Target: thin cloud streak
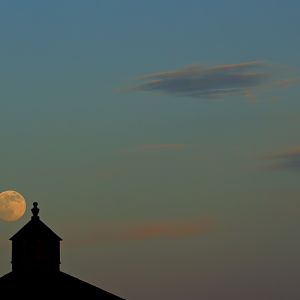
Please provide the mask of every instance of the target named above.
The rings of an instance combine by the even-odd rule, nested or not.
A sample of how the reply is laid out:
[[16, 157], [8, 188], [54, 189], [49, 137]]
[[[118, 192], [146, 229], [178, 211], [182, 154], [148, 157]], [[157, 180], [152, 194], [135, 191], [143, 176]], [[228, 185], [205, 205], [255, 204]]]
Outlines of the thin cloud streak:
[[139, 226], [130, 226], [118, 237], [122, 240], [125, 240], [129, 241], [134, 240], [140, 240], [155, 239], [159, 238], [164, 239], [180, 239], [193, 237], [205, 234], [206, 233], [211, 230], [213, 225], [212, 220], [201, 220], [203, 221], [185, 222], [168, 222], [146, 223]]
[[185, 148], [189, 145], [185, 144], [144, 144], [143, 146], [142, 144], [140, 148], [143, 150], [155, 151], [158, 150], [180, 150]]
[[107, 243], [126, 242], [148, 240], [155, 240], [159, 239], [166, 240], [173, 240], [197, 237], [207, 234], [215, 228], [217, 222], [212, 218], [204, 218], [197, 220], [188, 220], [184, 221], [176, 220], [172, 220], [152, 221], [136, 223], [130, 222], [101, 222], [88, 230], [89, 235], [85, 236], [78, 231], [76, 236], [72, 240], [68, 239], [67, 244], [71, 246], [90, 245], [97, 243]]
[[300, 146], [296, 146], [294, 147], [286, 150], [280, 153], [273, 155], [268, 156], [266, 159], [271, 162], [271, 164], [270, 168], [273, 170], [285, 170], [296, 171], [300, 171]]
[[288, 71], [288, 67], [276, 66], [269, 63], [258, 61], [252, 61], [236, 64], [232, 64], [212, 66], [208, 66], [194, 65], [173, 71], [161, 72], [142, 76], [138, 79], [142, 82], [133, 87], [122, 90], [126, 91], [159, 92], [171, 95], [192, 97], [197, 98], [224, 98], [227, 96], [241, 96], [253, 98], [253, 92], [260, 89], [273, 88], [279, 88], [288, 87], [299, 83], [299, 78], [282, 78], [283, 74]]

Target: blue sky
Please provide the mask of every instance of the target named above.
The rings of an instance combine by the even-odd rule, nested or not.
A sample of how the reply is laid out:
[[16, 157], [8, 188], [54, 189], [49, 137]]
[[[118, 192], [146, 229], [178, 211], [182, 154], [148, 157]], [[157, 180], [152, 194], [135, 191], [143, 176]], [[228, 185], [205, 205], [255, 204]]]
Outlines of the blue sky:
[[[299, 257], [300, 243], [295, 238], [299, 225], [299, 108], [299, 5], [297, 1], [169, 1], [37, 1], [2, 1], [0, 5], [1, 116], [0, 120], [1, 162], [0, 187], [2, 191], [13, 189], [23, 194], [29, 206], [35, 201], [39, 202], [42, 219], [64, 239], [62, 251], [62, 269], [129, 299], [221, 299], [284, 299], [300, 299], [296, 279], [299, 274]], [[269, 74], [268, 80], [242, 89], [243, 93], [211, 98], [206, 95], [196, 98], [164, 91], [161, 87], [166, 85], [178, 88], [178, 83], [190, 84], [190, 75], [176, 77], [176, 82], [155, 77], [159, 88], [135, 91], [129, 89], [142, 83], [141, 77], [156, 73], [173, 75], [190, 66], [202, 66], [196, 77], [197, 89], [204, 79], [217, 90], [221, 88], [215, 72], [225, 65], [235, 65], [233, 73], [241, 65], [250, 62], [263, 64], [262, 74]], [[10, 247], [8, 238], [30, 218], [29, 209], [23, 219], [13, 223], [1, 222], [0, 250], [0, 275], [9, 271]], [[248, 70], [234, 74], [235, 79], [230, 87], [239, 88], [244, 75], [257, 77], [256, 71]], [[232, 74], [227, 68], [221, 75], [223, 84]]]

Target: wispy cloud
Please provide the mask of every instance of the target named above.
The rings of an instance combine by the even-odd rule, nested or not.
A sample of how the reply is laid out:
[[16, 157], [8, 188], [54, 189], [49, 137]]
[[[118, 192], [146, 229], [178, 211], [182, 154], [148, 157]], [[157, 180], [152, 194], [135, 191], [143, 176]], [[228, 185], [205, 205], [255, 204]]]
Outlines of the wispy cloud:
[[142, 222], [112, 222], [114, 223], [107, 222], [103, 222], [94, 226], [94, 227], [87, 230], [88, 234], [86, 236], [82, 233], [77, 232], [77, 235], [74, 239], [66, 240], [68, 245], [87, 245], [97, 243], [124, 242], [125, 241], [153, 240], [158, 239], [169, 240], [190, 238], [200, 236], [208, 233], [214, 229], [216, 225], [215, 219], [211, 218], [202, 218], [198, 220], [187, 220], [183, 221], [177, 220], [166, 220]]
[[180, 150], [185, 148], [189, 145], [185, 144], [144, 144], [143, 146], [142, 144], [140, 148], [143, 150], [155, 151], [156, 150]]
[[283, 170], [300, 171], [300, 146], [296, 146], [296, 147], [291, 148], [281, 152], [273, 155], [268, 155], [267, 160], [271, 162], [270, 166], [272, 170]]
[[120, 234], [119, 238], [126, 240], [136, 240], [155, 239], [159, 238], [166, 239], [180, 239], [192, 237], [201, 235], [206, 233], [212, 229], [213, 224], [212, 220], [203, 220], [201, 221], [189, 221], [181, 222], [177, 221], [169, 222], [171, 221], [157, 222], [151, 222], [143, 224], [136, 226], [130, 226]]
[[223, 98], [227, 96], [244, 96], [252, 99], [255, 97], [253, 93], [259, 89], [288, 87], [299, 83], [299, 78], [282, 78], [287, 72], [288, 68], [274, 65], [269, 63], [256, 61], [233, 64], [210, 66], [194, 65], [176, 70], [156, 73], [143, 76], [139, 78], [139, 83], [132, 87], [123, 90], [128, 91], [160, 92], [172, 95], [193, 97], [198, 98]]

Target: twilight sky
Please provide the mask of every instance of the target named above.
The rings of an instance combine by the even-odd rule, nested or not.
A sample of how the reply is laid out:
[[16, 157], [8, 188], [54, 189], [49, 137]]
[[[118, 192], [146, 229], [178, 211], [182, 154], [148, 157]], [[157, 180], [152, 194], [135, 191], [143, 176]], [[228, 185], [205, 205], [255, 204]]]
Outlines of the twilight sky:
[[[70, 0], [37, 1], [3, 0], [0, 4], [1, 117], [0, 122], [0, 191], [16, 190], [26, 198], [29, 209], [34, 201], [39, 201], [41, 219], [62, 237], [62, 270], [127, 299], [158, 299], [299, 300], [300, 244], [298, 233], [300, 226], [300, 135], [300, 74], [299, 3], [295, 0], [226, 1], [166, 0], [139, 1], [135, 0], [86, 1]], [[10, 237], [30, 219], [30, 209], [18, 222], [0, 222], [0, 276], [10, 271]]]

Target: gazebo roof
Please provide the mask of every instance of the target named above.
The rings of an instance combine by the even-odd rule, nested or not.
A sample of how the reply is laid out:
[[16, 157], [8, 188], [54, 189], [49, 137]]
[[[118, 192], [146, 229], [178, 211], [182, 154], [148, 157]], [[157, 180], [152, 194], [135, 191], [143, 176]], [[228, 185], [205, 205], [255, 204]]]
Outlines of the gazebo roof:
[[13, 241], [20, 239], [44, 239], [42, 240], [48, 239], [52, 240], [55, 239], [61, 241], [62, 239], [55, 233], [45, 224], [41, 221], [38, 215], [39, 211], [38, 206], [37, 208], [38, 203], [34, 202], [34, 206], [32, 209], [33, 216], [32, 216], [30, 221], [24, 226], [15, 234], [9, 239]]

